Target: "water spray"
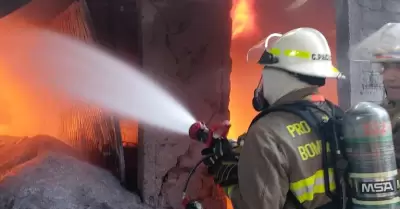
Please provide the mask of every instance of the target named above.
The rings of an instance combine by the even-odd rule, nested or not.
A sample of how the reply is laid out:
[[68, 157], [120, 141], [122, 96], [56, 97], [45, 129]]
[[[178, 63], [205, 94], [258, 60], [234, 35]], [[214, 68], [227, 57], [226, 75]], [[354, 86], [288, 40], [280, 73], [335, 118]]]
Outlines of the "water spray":
[[[0, 68], [0, 73], [6, 74], [25, 84], [32, 89], [47, 90], [51, 93], [64, 94], [72, 98], [93, 104], [119, 115], [136, 120], [141, 123], [147, 124], [167, 129], [180, 134], [188, 134], [191, 139], [204, 143], [208, 147], [213, 146], [215, 140], [227, 139], [227, 135], [231, 126], [230, 122], [226, 121], [210, 128], [203, 122], [195, 122], [194, 118], [186, 108], [176, 100], [166, 91], [138, 70], [104, 51], [97, 48], [53, 32], [42, 30], [26, 30], [8, 34], [0, 37], [0, 60], [4, 68]], [[206, 156], [192, 169], [184, 186], [182, 202], [186, 209], [202, 209], [200, 202], [190, 200], [186, 193], [189, 182], [193, 174], [201, 163], [210, 156]], [[233, 148], [241, 145], [240, 141], [229, 140]]]
[[119, 116], [137, 121], [141, 123], [168, 130], [182, 135], [187, 134], [187, 129], [196, 121], [189, 111], [175, 98], [155, 81], [142, 73], [139, 69], [124, 61], [102, 48], [50, 31], [39, 29], [23, 29], [0, 34], [0, 60], [1, 66], [0, 75], [7, 74], [17, 82], [24, 84], [27, 89], [31, 89], [40, 94], [49, 94], [52, 98], [57, 96], [92, 104]]

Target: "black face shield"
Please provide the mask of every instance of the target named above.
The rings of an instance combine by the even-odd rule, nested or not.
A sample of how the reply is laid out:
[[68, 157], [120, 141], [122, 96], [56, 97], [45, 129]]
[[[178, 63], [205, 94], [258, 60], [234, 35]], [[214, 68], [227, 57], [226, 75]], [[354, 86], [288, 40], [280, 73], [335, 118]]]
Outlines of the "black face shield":
[[267, 100], [265, 100], [263, 93], [263, 86], [262, 81], [263, 83], [262, 77], [261, 77], [258, 84], [256, 89], [254, 91], [254, 95], [252, 100], [252, 104], [254, 109], [259, 112], [269, 107], [269, 104]]

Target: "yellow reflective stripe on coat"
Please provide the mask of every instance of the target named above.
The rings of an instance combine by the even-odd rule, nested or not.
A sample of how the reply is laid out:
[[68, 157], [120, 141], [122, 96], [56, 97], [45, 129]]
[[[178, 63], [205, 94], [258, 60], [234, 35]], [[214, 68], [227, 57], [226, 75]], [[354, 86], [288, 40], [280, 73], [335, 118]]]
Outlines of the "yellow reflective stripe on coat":
[[[315, 195], [318, 194], [324, 194], [325, 192], [324, 175], [324, 171], [322, 170], [318, 170], [318, 171], [314, 173], [315, 174], [307, 178], [296, 182], [290, 183], [290, 189], [295, 195], [301, 204], [302, 203], [306, 201], [311, 201], [313, 200]], [[329, 187], [331, 191], [335, 191], [336, 187], [334, 180], [334, 176], [333, 169], [329, 168], [328, 172], [329, 176]]]
[[[311, 53], [306, 51], [292, 50], [284, 50], [283, 53], [284, 56], [293, 57], [295, 57], [305, 59], [311, 59]], [[273, 48], [269, 50], [270, 53], [276, 56], [282, 55], [281, 54], [281, 50], [276, 48]]]
[[226, 196], [228, 196], [230, 199], [232, 191], [237, 187], [239, 186], [237, 185], [230, 185], [232, 186], [223, 187], [223, 191], [225, 192]]

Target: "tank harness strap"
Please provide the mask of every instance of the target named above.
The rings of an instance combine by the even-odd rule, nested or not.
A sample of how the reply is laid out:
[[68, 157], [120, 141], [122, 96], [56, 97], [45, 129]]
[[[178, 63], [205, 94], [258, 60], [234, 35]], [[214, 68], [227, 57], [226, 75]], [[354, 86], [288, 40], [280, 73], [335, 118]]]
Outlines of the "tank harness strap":
[[[261, 112], [255, 117], [251, 123], [249, 128], [262, 117], [270, 113], [279, 111], [291, 113], [297, 115], [308, 123], [312, 130], [316, 131], [315, 132], [321, 140], [322, 156], [324, 176], [325, 193], [333, 200], [333, 194], [331, 193], [329, 177], [329, 165], [327, 153], [327, 142], [319, 129], [320, 126], [323, 120], [315, 115], [310, 109], [314, 109], [321, 110], [312, 102], [326, 102], [332, 108], [337, 108], [328, 101], [321, 95], [311, 95], [306, 100], [298, 101], [293, 103], [281, 105], [274, 107], [269, 108]], [[297, 209], [305, 209], [302, 204], [293, 192], [289, 190], [288, 195], [288, 199], [292, 199], [294, 204]], [[331, 206], [326, 205], [329, 209]], [[320, 207], [325, 209], [325, 207]], [[336, 146], [332, 147], [335, 148]], [[332, 153], [335, 154], [335, 152]]]
[[301, 109], [305, 110], [305, 108], [311, 105], [314, 109], [317, 106], [312, 102], [324, 102], [331, 103], [327, 100], [326, 100], [324, 96], [320, 94], [314, 94], [305, 97], [304, 100], [297, 101], [293, 103], [285, 104], [274, 107], [269, 108], [260, 112], [252, 121], [249, 127], [249, 128], [257, 121], [264, 116], [272, 112], [280, 111], [294, 113], [292, 114], [298, 115], [299, 110]]

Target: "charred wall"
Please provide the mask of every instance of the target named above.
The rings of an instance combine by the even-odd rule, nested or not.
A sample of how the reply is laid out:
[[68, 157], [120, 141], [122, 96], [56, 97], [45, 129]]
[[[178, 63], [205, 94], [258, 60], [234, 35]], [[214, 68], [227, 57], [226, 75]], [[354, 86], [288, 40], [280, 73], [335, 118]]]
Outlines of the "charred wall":
[[[205, 121], [209, 123], [217, 123], [229, 118], [228, 105], [229, 101], [231, 62], [230, 57], [231, 21], [230, 17], [231, 1], [227, 0], [216, 1], [212, 0], [159, 1], [153, 0], [141, 0], [140, 5], [141, 10], [142, 50], [142, 62], [143, 70], [157, 80], [187, 107], [195, 115], [196, 119]], [[175, 208], [181, 208], [181, 195], [184, 183], [190, 170], [200, 158], [200, 152], [202, 145], [189, 141], [187, 136], [179, 137], [145, 126], [141, 126], [139, 140], [140, 152], [140, 181], [143, 200], [154, 207]], [[225, 208], [225, 200], [221, 192], [215, 186], [212, 180], [204, 170], [196, 173], [190, 187], [189, 195], [202, 201], [205, 208], [210, 209]], [[150, 96], [155, 96], [154, 101], [162, 105], [162, 101], [158, 101], [155, 94]]]
[[[139, 23], [139, 11], [137, 3], [139, 1], [133, 0], [86, 0], [93, 26], [96, 36], [96, 40], [98, 43], [111, 49], [131, 62], [135, 64], [139, 64], [141, 59], [140, 30]], [[134, 121], [123, 119], [119, 119], [123, 141], [133, 145], [137, 144], [138, 123]]]
[[103, 45], [113, 49], [122, 55], [128, 57], [131, 62], [140, 63], [140, 42], [139, 40], [140, 36], [139, 15], [138, 0], [86, 0], [96, 34], [98, 42]]
[[[140, 32], [139, 21], [139, 9], [136, 0], [86, 0], [96, 37], [97, 43], [103, 45], [135, 65], [139, 65], [141, 58]], [[126, 176], [126, 183], [128, 188], [135, 191], [137, 190], [137, 174], [138, 170], [137, 166], [138, 152], [137, 144], [138, 140], [138, 125], [136, 121], [118, 118], [118, 128], [120, 131], [121, 137], [124, 144], [124, 149]]]
[[0, 18], [5, 16], [11, 13], [21, 7], [29, 3], [31, 1], [29, 0], [15, 0], [11, 1], [4, 1], [0, 2]]

